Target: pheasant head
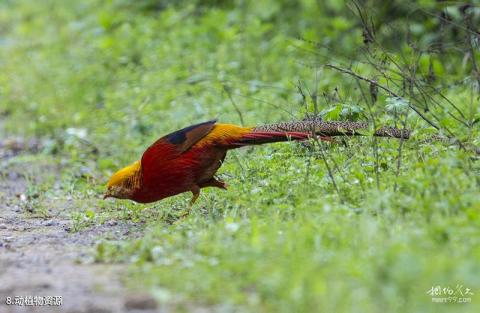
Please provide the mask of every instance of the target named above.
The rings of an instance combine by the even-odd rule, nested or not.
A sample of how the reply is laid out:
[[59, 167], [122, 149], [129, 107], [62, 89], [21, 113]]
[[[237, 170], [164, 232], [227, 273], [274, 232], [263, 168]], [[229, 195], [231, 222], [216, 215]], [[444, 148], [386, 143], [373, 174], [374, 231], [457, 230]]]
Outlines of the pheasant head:
[[112, 175], [110, 179], [107, 184], [107, 189], [104, 195], [104, 199], [110, 197], [121, 199], [130, 199], [135, 192], [141, 185], [141, 165], [140, 161], [137, 161], [132, 164], [128, 166], [121, 169]]

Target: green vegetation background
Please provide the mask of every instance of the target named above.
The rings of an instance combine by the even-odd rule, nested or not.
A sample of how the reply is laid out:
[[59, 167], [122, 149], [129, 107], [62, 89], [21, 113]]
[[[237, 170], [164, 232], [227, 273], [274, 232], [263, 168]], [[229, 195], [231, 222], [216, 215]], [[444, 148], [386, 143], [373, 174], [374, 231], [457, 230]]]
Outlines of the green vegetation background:
[[[480, 222], [479, 167], [471, 151], [439, 142], [422, 142], [416, 139], [402, 144], [401, 165], [397, 168], [400, 141], [391, 139], [353, 138], [340, 145], [283, 143], [231, 151], [219, 175], [231, 185], [228, 191], [205, 190], [188, 219], [172, 224], [170, 219], [187, 207], [189, 195], [182, 195], [148, 206], [119, 201], [99, 200], [107, 178], [113, 171], [138, 159], [145, 147], [161, 135], [196, 122], [217, 118], [223, 122], [251, 125], [302, 118], [318, 109], [326, 119], [376, 120], [377, 124], [402, 126], [402, 117], [408, 112], [408, 125], [419, 139], [437, 132], [406, 106], [406, 100], [396, 99], [380, 90], [376, 101], [369, 106], [369, 86], [323, 66], [328, 63], [342, 65], [388, 85], [403, 96], [399, 73], [393, 72], [393, 62], [383, 62], [385, 55], [409, 68], [414, 63], [418, 68], [418, 77], [436, 76], [430, 83], [459, 108], [465, 124], [451, 117], [457, 113], [451, 105], [422, 110], [443, 129], [448, 128], [461, 140], [479, 146], [479, 88], [465, 42], [465, 27], [457, 4], [439, 4], [435, 1], [368, 1], [360, 5], [372, 14], [378, 48], [365, 44], [365, 30], [352, 2], [330, 1], [209, 1], [97, 0], [75, 1], [48, 0], [42, 1], [4, 1], [0, 5], [0, 111], [3, 135], [41, 138], [43, 150], [40, 158], [62, 165], [60, 189], [51, 179], [31, 188], [43, 191], [37, 209], [53, 204], [55, 197], [70, 197], [74, 231], [113, 218], [144, 222], [145, 236], [130, 242], [103, 241], [95, 250], [97, 262], [126, 262], [132, 264], [126, 278], [132, 288], [148, 288], [159, 302], [179, 313], [195, 306], [225, 312], [480, 312]], [[437, 285], [454, 288], [459, 285], [473, 289], [472, 304], [433, 304], [427, 291]], [[365, 62], [367, 53], [373, 53], [373, 64], [383, 64], [391, 77], [373, 76], [373, 67]], [[436, 14], [451, 12], [451, 22], [442, 31]], [[442, 50], [427, 50], [441, 39], [445, 42]], [[426, 102], [442, 101], [437, 93], [429, 93]], [[328, 174], [325, 159], [331, 169], [335, 186]], [[480, 57], [477, 45], [472, 60]], [[478, 19], [478, 6], [471, 13]]]

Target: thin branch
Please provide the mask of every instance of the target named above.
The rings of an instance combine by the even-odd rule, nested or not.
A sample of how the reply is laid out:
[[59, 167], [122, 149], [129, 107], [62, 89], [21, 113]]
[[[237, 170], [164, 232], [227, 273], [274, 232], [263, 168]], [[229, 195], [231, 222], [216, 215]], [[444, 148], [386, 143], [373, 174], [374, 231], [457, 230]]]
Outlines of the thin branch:
[[[367, 78], [356, 73], [350, 70], [341, 68], [338, 67], [330, 64], [326, 64], [325, 66], [338, 71], [355, 77], [359, 79], [370, 83], [385, 91], [391, 95], [397, 98], [401, 98], [401, 97], [390, 89], [380, 84], [374, 80]], [[425, 121], [433, 127], [438, 130], [440, 130], [440, 127], [436, 124], [430, 120], [422, 113], [419, 110], [409, 103], [408, 106], [414, 111]]]
[[243, 126], [245, 125], [243, 115], [240, 109], [235, 102], [232, 96], [230, 88], [226, 85], [222, 85], [224, 90], [227, 94], [233, 106], [239, 117], [241, 125]]
[[323, 147], [318, 138], [318, 136], [314, 136], [312, 137], [318, 146], [319, 148], [321, 157], [327, 169], [328, 174], [332, 182], [332, 184], [339, 197], [341, 202], [343, 202], [343, 200], [339, 190], [336, 183], [332, 170], [330, 167], [330, 166], [327, 161], [325, 154], [323, 150]]
[[[377, 190], [380, 190], [380, 182], [379, 163], [378, 142], [378, 138], [374, 136], [372, 149], [375, 160], [375, 165], [374, 167], [376, 180], [376, 184]], [[356, 82], [364, 100], [367, 105], [370, 116], [371, 122], [375, 130], [376, 128], [377, 130], [376, 120], [375, 122], [375, 117], [372, 110], [372, 104], [370, 104], [369, 100], [364, 91], [359, 81], [357, 79]]]

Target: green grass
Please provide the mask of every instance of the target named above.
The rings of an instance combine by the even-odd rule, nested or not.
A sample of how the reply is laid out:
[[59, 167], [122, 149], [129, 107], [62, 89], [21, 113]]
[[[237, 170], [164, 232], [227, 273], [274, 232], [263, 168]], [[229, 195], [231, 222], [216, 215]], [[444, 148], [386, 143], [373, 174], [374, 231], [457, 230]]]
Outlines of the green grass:
[[[99, 251], [99, 260], [133, 262], [132, 275], [135, 279], [131, 285], [145, 284], [170, 296], [163, 301], [180, 303], [177, 308], [192, 302], [203, 305], [225, 305], [241, 311], [310, 312], [320, 308], [324, 311], [354, 312], [415, 311], [464, 310], [472, 313], [479, 304], [458, 305], [432, 304], [427, 291], [433, 286], [462, 284], [474, 289], [478, 286], [478, 259], [480, 252], [477, 242], [480, 227], [478, 193], [474, 177], [463, 174], [461, 167], [453, 167], [449, 159], [442, 161], [426, 156], [422, 163], [416, 161], [417, 153], [407, 152], [405, 168], [410, 170], [399, 178], [397, 193], [385, 186], [392, 177], [388, 170], [382, 174], [382, 189], [377, 191], [373, 180], [339, 182], [343, 200], [341, 204], [332, 188], [321, 162], [313, 159], [308, 177], [304, 157], [292, 154], [292, 146], [258, 149], [254, 155], [239, 153], [244, 167], [231, 159], [222, 172], [234, 177], [229, 180], [231, 186], [228, 192], [208, 191], [200, 200], [192, 216], [175, 226], [158, 220], [150, 224], [144, 238], [132, 243], [112, 243], [103, 245]], [[352, 181], [356, 171], [362, 172], [362, 160], [354, 160], [345, 173]], [[331, 150], [332, 158], [341, 157], [345, 149]], [[443, 152], [451, 158], [462, 158], [457, 152]], [[367, 155], [369, 151], [357, 142], [356, 148]]]
[[[189, 124], [214, 118], [231, 123], [240, 123], [241, 118], [249, 125], [301, 118], [314, 107], [310, 101], [305, 106], [296, 84], [325, 94], [318, 105], [328, 119], [369, 118], [368, 108], [357, 85], [347, 77], [323, 68], [314, 69], [308, 65], [324, 61], [319, 55], [327, 51], [297, 37], [333, 43], [343, 52], [330, 58], [360, 58], [358, 49], [362, 45], [361, 28], [349, 29], [356, 24], [342, 5], [332, 0], [324, 9], [304, 0], [303, 6], [289, 15], [273, 0], [260, 11], [261, 4], [212, 6], [178, 5], [155, 12], [125, 0], [77, 2], [50, 0], [39, 2], [23, 0], [0, 3], [1, 40], [0, 45], [0, 117], [4, 136], [40, 137], [44, 153], [61, 167], [60, 187], [48, 193], [54, 181], [30, 188], [32, 193], [42, 193], [38, 214], [49, 215], [46, 206], [70, 199], [73, 204], [70, 215], [74, 232], [114, 218], [146, 222], [145, 236], [130, 242], [105, 241], [97, 246], [96, 261], [108, 263], [125, 262], [131, 265], [125, 279], [132, 289], [148, 289], [164, 305], [179, 313], [199, 307], [226, 312], [480, 312], [480, 224], [479, 165], [472, 153], [438, 142], [407, 141], [403, 146], [400, 168], [397, 176], [398, 140], [378, 139], [378, 159], [373, 138], [353, 138], [344, 143], [313, 145], [282, 143], [231, 151], [219, 174], [230, 186], [228, 190], [208, 189], [203, 191], [189, 218], [172, 224], [174, 217], [187, 207], [190, 195], [181, 195], [150, 205], [139, 205], [124, 201], [102, 201], [100, 195], [111, 172], [139, 158], [143, 150], [159, 136]], [[478, 97], [467, 82], [448, 88], [445, 93], [466, 115], [469, 122], [479, 118]], [[426, 291], [437, 285], [454, 288], [460, 284], [473, 290], [472, 304], [434, 304]], [[448, 116], [449, 109], [432, 108], [442, 126], [452, 128], [460, 138], [479, 146], [479, 123], [467, 129]], [[372, 112], [378, 123], [389, 125], [397, 123], [396, 108], [382, 91]], [[415, 130], [414, 138], [426, 138], [434, 131], [412, 112], [407, 125]], [[319, 150], [324, 151], [338, 190], [335, 189]], [[368, 76], [372, 71], [360, 62], [355, 69]], [[435, 65], [449, 79], [448, 66]], [[401, 47], [406, 55], [409, 46]]]

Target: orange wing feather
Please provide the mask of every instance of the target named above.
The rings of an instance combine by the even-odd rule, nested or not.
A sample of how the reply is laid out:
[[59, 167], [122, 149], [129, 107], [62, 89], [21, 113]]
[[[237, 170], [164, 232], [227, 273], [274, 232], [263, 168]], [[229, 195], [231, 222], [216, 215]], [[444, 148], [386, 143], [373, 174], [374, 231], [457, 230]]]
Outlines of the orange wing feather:
[[223, 146], [231, 148], [231, 145], [239, 140], [244, 136], [250, 133], [253, 129], [253, 127], [242, 127], [230, 124], [215, 124], [211, 131], [196, 144], [195, 147], [202, 148], [210, 145], [214, 145]]

